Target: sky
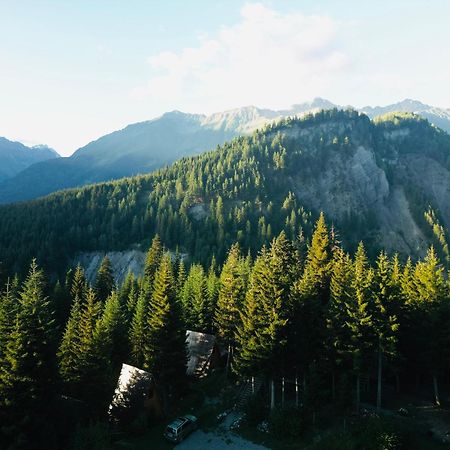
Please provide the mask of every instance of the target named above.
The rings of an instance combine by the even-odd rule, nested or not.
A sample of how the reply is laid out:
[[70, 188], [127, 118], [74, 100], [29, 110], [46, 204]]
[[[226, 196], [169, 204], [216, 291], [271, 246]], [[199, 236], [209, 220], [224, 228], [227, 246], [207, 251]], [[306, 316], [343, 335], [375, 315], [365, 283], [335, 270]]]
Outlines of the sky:
[[379, 0], [375, 1], [349, 0], [271, 0], [264, 1], [210, 0], [0, 0], [0, 136], [30, 144], [47, 144], [66, 156], [94, 139], [132, 123], [151, 119], [173, 109], [195, 113], [210, 113], [248, 105], [277, 109], [321, 97], [341, 105], [386, 105], [409, 97], [439, 107], [450, 108], [450, 2], [446, 0]]

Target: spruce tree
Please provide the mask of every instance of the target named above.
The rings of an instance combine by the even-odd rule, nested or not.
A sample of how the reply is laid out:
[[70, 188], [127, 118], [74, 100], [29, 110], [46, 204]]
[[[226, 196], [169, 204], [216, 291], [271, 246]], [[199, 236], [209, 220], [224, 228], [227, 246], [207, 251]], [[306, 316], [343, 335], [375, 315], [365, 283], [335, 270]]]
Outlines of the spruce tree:
[[186, 336], [181, 319], [181, 312], [176, 298], [175, 285], [170, 255], [166, 254], [162, 258], [160, 266], [155, 274], [154, 288], [150, 306], [151, 313], [147, 318], [147, 326], [144, 344], [144, 367], [163, 385], [168, 387], [175, 392], [183, 389], [187, 363], [186, 342]]
[[69, 285], [70, 294], [74, 302], [78, 299], [82, 304], [85, 298], [88, 287], [88, 284], [85, 275], [84, 271], [80, 265], [78, 265], [75, 270], [73, 274], [72, 273], [68, 273], [66, 285]]
[[[445, 323], [448, 298], [448, 292], [443, 273], [443, 268], [439, 260], [433, 247], [431, 247], [428, 252], [424, 260], [417, 263], [414, 272], [415, 284], [417, 292], [417, 296], [415, 300], [414, 309], [415, 323], [417, 324], [416, 335], [414, 342], [422, 363], [432, 377], [435, 401], [438, 406], [440, 402], [438, 379], [445, 366], [445, 360], [442, 356], [441, 352], [442, 346], [448, 344], [446, 327], [450, 324]], [[434, 345], [429, 345], [431, 341]]]
[[360, 243], [357, 250], [353, 266], [352, 293], [351, 297], [346, 305], [346, 324], [349, 329], [350, 335], [350, 340], [347, 346], [347, 351], [352, 360], [354, 372], [356, 376], [356, 408], [359, 412], [360, 400], [360, 379], [368, 357], [372, 350], [374, 338], [373, 319], [371, 313], [373, 270], [369, 267], [367, 258], [363, 244]]
[[176, 276], [176, 290], [178, 298], [182, 301], [181, 298], [181, 294], [187, 277], [185, 265], [183, 260], [181, 258], [178, 262], [178, 266]]
[[240, 310], [244, 302], [246, 287], [246, 268], [245, 263], [241, 255], [238, 244], [234, 244], [229, 251], [227, 259], [222, 269], [220, 276], [220, 285], [218, 297], [217, 306], [214, 317], [215, 328], [219, 337], [228, 347], [228, 352], [227, 369], [229, 367], [235, 342], [236, 331], [240, 321]]
[[102, 261], [96, 276], [94, 287], [95, 294], [98, 301], [104, 303], [115, 287], [115, 284], [111, 262], [108, 256], [105, 256]]
[[263, 249], [255, 262], [250, 280], [249, 289], [247, 293], [241, 318], [241, 324], [237, 327], [236, 338], [238, 344], [234, 367], [239, 374], [248, 376], [263, 372], [272, 376], [277, 373], [283, 372], [287, 339], [287, 331], [286, 326], [290, 316], [289, 299], [291, 282], [289, 272], [293, 265], [288, 253], [294, 254], [283, 232], [278, 238], [273, 240], [270, 251]]
[[209, 327], [208, 319], [210, 315], [209, 310], [206, 281], [204, 271], [202, 266], [198, 264], [193, 264], [186, 279], [180, 296], [183, 309], [183, 316], [185, 325], [188, 329], [203, 332], [207, 331]]
[[79, 382], [80, 372], [80, 335], [79, 328], [82, 310], [81, 298], [76, 298], [73, 303], [58, 352], [59, 370], [62, 380], [69, 386]]
[[267, 317], [262, 317], [262, 307], [260, 299], [258, 295], [260, 288], [260, 281], [264, 276], [267, 263], [267, 250], [263, 248], [253, 267], [248, 289], [240, 316], [240, 321], [236, 327], [236, 332], [235, 339], [237, 343], [237, 347], [233, 365], [234, 371], [243, 377], [254, 376], [261, 372], [266, 368], [266, 359], [269, 349], [270, 342], [261, 339], [261, 331], [263, 327], [269, 325], [266, 321]]
[[119, 302], [123, 311], [125, 323], [128, 328], [133, 317], [138, 295], [138, 288], [136, 278], [132, 271], [129, 271], [123, 283], [118, 292]]
[[18, 291], [19, 283], [17, 277], [12, 280], [8, 279], [4, 290], [0, 296], [0, 366], [5, 355], [8, 337], [14, 328], [18, 305]]
[[398, 319], [395, 313], [398, 301], [399, 291], [393, 279], [392, 272], [393, 268], [385, 252], [381, 252], [377, 258], [373, 290], [374, 297], [373, 314], [374, 327], [377, 340], [377, 410], [381, 408], [382, 367], [384, 358], [388, 356], [393, 357], [396, 352], [399, 326]]
[[124, 320], [118, 294], [114, 291], [107, 299], [102, 312], [95, 324], [95, 327], [92, 333], [91, 344], [86, 350], [84, 357], [84, 368], [86, 379], [84, 394], [97, 414], [102, 415], [106, 409], [112, 397], [118, 373], [122, 364], [127, 357], [127, 344], [124, 331]]
[[46, 421], [49, 416], [55, 397], [56, 366], [55, 361], [56, 334], [54, 312], [51, 308], [49, 300], [45, 295], [45, 284], [44, 275], [33, 259], [27, 277], [21, 286], [18, 298], [18, 304], [10, 333], [7, 339], [5, 352], [0, 367], [0, 409], [7, 414], [1, 419], [4, 427], [12, 426], [11, 430], [16, 430], [27, 435], [29, 449], [35, 445], [31, 439], [37, 439], [39, 429]]
[[117, 292], [113, 291], [107, 299], [96, 332], [100, 337], [100, 343], [104, 350], [104, 352], [111, 364], [113, 369], [118, 369], [128, 358], [128, 341], [126, 337], [126, 331], [127, 331], [124, 311]]
[[96, 373], [97, 367], [102, 365], [100, 361], [96, 361], [97, 350], [94, 336], [97, 324], [101, 316], [102, 307], [101, 303], [97, 301], [93, 289], [88, 288], [83, 304], [78, 300], [75, 301], [71, 312], [71, 316], [67, 325], [59, 351], [59, 360], [61, 377], [65, 383], [65, 390], [69, 393], [77, 398], [90, 402], [94, 401], [96, 380], [93, 374]]
[[353, 271], [351, 258], [341, 247], [337, 247], [333, 252], [333, 258], [331, 271], [330, 292], [330, 300], [327, 308], [326, 319], [327, 332], [326, 335], [326, 354], [328, 365], [331, 371], [332, 377], [332, 396], [334, 400], [336, 396], [336, 371], [342, 368], [346, 361], [346, 351], [350, 338], [349, 328], [346, 325], [346, 305], [350, 302], [352, 293], [351, 291]]
[[214, 313], [216, 309], [217, 305], [219, 290], [220, 286], [219, 279], [216, 274], [216, 266], [215, 259], [214, 257], [209, 268], [206, 280], [207, 306], [207, 320], [208, 328], [207, 330], [210, 334], [213, 330]]
[[325, 221], [324, 213], [321, 213], [314, 230], [310, 246], [308, 247], [307, 258], [304, 270], [303, 276], [298, 285], [299, 293], [306, 297], [313, 298], [322, 305], [327, 303], [329, 296], [329, 282], [331, 275], [330, 269], [331, 267], [331, 250], [329, 233]]
[[163, 249], [162, 244], [160, 238], [158, 234], [156, 234], [152, 241], [151, 245], [147, 253], [144, 268], [144, 278], [152, 290], [155, 274], [161, 262], [163, 254]]
[[325, 340], [326, 329], [325, 324], [325, 317], [326, 305], [329, 299], [329, 289], [331, 274], [331, 251], [329, 234], [323, 213], [321, 213], [315, 227], [308, 251], [303, 273], [294, 286], [293, 293], [293, 304], [295, 311], [295, 320], [293, 337], [295, 357], [298, 365], [306, 372], [309, 366], [314, 360], [318, 360], [324, 350], [323, 344]]
[[143, 368], [144, 358], [144, 344], [147, 331], [147, 316], [149, 305], [149, 300], [141, 288], [136, 304], [136, 305], [131, 323], [129, 335], [130, 355], [132, 364], [139, 368]]

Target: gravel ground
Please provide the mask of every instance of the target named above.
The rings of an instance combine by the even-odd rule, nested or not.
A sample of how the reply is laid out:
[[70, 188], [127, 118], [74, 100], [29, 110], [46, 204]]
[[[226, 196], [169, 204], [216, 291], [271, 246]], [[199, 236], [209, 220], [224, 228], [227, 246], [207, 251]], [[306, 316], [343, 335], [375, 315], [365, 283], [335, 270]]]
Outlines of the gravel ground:
[[176, 450], [268, 450], [266, 447], [255, 444], [229, 432], [221, 434], [217, 433], [206, 433], [201, 430], [197, 430], [197, 431], [188, 436], [185, 440], [176, 446]]

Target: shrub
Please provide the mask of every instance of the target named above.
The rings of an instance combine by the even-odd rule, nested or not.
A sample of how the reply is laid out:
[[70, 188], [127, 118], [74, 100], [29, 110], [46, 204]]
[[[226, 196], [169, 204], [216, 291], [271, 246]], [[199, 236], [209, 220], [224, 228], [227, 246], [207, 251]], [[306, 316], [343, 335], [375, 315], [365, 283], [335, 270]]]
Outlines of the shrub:
[[260, 393], [251, 397], [247, 403], [245, 410], [247, 423], [250, 425], [254, 425], [258, 424], [262, 421], [267, 418], [269, 413], [267, 405], [264, 396]]
[[78, 427], [71, 440], [70, 450], [111, 450], [111, 445], [108, 427], [100, 423], [95, 424], [82, 427]]
[[295, 408], [291, 408], [289, 409], [273, 411], [270, 416], [270, 430], [272, 434], [280, 438], [287, 437], [298, 437], [305, 433], [307, 427], [303, 411]]

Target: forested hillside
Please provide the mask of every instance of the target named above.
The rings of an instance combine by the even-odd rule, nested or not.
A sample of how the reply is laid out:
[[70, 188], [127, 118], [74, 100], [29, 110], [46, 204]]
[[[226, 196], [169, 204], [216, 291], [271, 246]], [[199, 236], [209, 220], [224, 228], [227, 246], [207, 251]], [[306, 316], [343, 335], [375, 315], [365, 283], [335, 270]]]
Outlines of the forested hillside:
[[[450, 311], [449, 286], [434, 249], [430, 248], [423, 260], [401, 264], [397, 256], [380, 252], [372, 265], [361, 242], [353, 255], [345, 252], [322, 214], [316, 224], [308, 246], [302, 237], [291, 240], [282, 232], [258, 252], [255, 259], [245, 256], [237, 243], [231, 247], [221, 268], [213, 262], [208, 268], [197, 263], [187, 267], [181, 259], [172, 260], [158, 237], [154, 238], [147, 255], [143, 278], [136, 279], [131, 274], [120, 287], [114, 284], [109, 259], [104, 259], [94, 283], [89, 286], [81, 269], [70, 270], [62, 281], [50, 284], [34, 261], [24, 281], [10, 280], [0, 295], [0, 441], [1, 448], [111, 448], [112, 437], [136, 433], [156, 423], [156, 418], [139, 419], [140, 410], [125, 406], [108, 410], [122, 362], [148, 370], [167, 399], [168, 407], [174, 409], [189, 391], [190, 382], [186, 376], [185, 329], [216, 333], [223, 348], [228, 348], [227, 368], [228, 380], [242, 380], [255, 376], [271, 389], [270, 401], [263, 394], [254, 407], [253, 420], [269, 419], [268, 428], [282, 440], [292, 437], [297, 440], [333, 411], [333, 424], [359, 410], [361, 401], [372, 402], [379, 411], [385, 401], [385, 387], [395, 385], [397, 391], [423, 387], [435, 404], [441, 405], [440, 387], [450, 371]], [[375, 417], [371, 422], [357, 422], [367, 427], [362, 442], [373, 439], [370, 449], [419, 449], [414, 432], [402, 433]], [[356, 445], [351, 434], [358, 427], [349, 421], [348, 431], [328, 433], [330, 447], [324, 443], [312, 449], [344, 448], [344, 443]], [[289, 399], [291, 407], [284, 406], [284, 379], [301, 381], [302, 391]], [[278, 385], [283, 385], [283, 396], [275, 404], [274, 382]], [[370, 380], [376, 381], [375, 398], [368, 394]], [[389, 441], [396, 446], [381, 446]]]
[[[190, 156], [213, 149], [236, 136], [252, 134], [255, 130], [287, 117], [299, 117], [325, 109], [342, 108], [325, 99], [316, 98], [309, 102], [295, 104], [290, 109], [278, 110], [263, 109], [252, 106], [248, 106], [220, 112], [209, 115], [184, 113], [179, 111], [172, 111], [152, 120], [131, 124], [122, 129], [103, 136], [79, 149], [71, 156], [28, 166], [43, 159], [34, 159], [26, 165], [21, 165], [8, 175], [9, 180], [2, 180], [0, 168], [0, 203], [9, 203], [37, 198], [59, 190], [151, 172], [186, 156]], [[428, 105], [412, 100], [405, 100], [394, 104], [378, 107], [365, 107], [359, 110], [374, 119], [381, 115], [398, 112], [417, 114], [447, 132], [450, 132], [450, 111]], [[38, 149], [34, 148], [33, 153], [37, 154]], [[0, 141], [0, 159], [2, 146]]]
[[430, 242], [437, 242], [438, 252], [448, 253], [445, 228], [450, 224], [450, 207], [446, 197], [450, 187], [450, 136], [414, 115], [391, 115], [373, 122], [359, 112], [330, 110], [300, 119], [286, 119], [248, 137], [237, 138], [214, 151], [180, 161], [152, 174], [60, 192], [39, 200], [0, 207], [0, 254], [6, 271], [23, 271], [33, 256], [48, 270], [61, 269], [76, 251], [127, 249], [134, 246], [148, 246], [150, 238], [157, 232], [170, 250], [187, 252], [193, 260], [208, 263], [214, 255], [219, 262], [223, 261], [227, 250], [233, 242], [239, 242], [243, 250], [254, 254], [283, 229], [292, 239], [303, 230], [308, 235], [312, 221], [322, 209], [339, 230], [340, 238], [348, 249], [354, 249], [360, 240], [365, 240], [370, 256], [382, 248], [415, 257], [424, 255]]

